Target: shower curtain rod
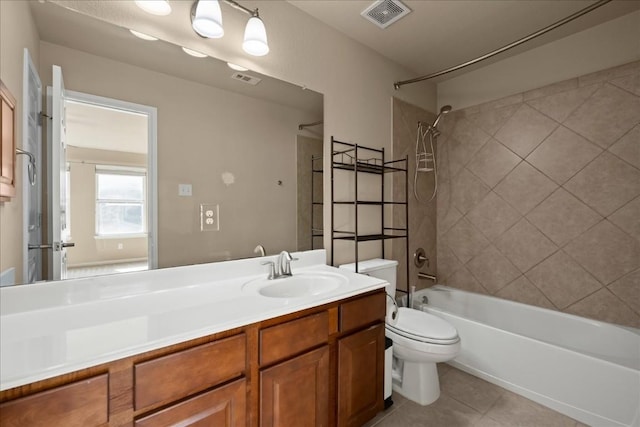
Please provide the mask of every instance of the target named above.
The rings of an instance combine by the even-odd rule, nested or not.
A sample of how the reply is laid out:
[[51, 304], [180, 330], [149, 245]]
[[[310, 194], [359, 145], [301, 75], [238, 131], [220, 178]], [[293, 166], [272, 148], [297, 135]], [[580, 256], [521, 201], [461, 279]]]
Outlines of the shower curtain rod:
[[477, 63], [497, 55], [531, 40], [574, 20], [610, 2], [612, 0], [601, 0], [592, 4], [565, 18], [527, 36], [500, 48], [474, 59], [458, 65], [430, 74], [412, 79], [408, 80], [400, 81], [394, 83], [394, 89], [398, 90], [401, 86], [426, 80], [450, 73]]
[[323, 124], [323, 120], [320, 120], [315, 122], [304, 124], [300, 124], [298, 127], [299, 130], [302, 130], [307, 127], [310, 127], [318, 125]]

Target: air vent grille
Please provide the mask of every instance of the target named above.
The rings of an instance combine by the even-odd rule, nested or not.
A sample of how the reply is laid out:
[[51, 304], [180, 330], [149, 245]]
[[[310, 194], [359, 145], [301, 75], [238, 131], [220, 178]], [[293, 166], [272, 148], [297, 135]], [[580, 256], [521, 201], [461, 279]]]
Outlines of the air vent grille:
[[382, 29], [386, 28], [412, 11], [409, 8], [398, 0], [377, 0], [362, 12], [361, 11], [361, 16], [370, 21]]
[[233, 74], [232, 74], [231, 78], [248, 84], [255, 85], [256, 85], [261, 82], [262, 79], [247, 74], [239, 73], [241, 72], [237, 72]]

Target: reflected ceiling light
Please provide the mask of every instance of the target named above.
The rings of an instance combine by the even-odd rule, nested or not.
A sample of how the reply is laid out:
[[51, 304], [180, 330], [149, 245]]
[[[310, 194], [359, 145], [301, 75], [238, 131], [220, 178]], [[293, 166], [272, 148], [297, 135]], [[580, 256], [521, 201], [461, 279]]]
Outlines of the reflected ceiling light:
[[165, 16], [170, 14], [172, 9], [168, 1], [166, 0], [135, 0], [135, 4], [140, 8], [146, 12], [155, 15]]
[[[211, 38], [221, 38], [224, 34], [224, 30], [222, 24], [222, 18], [219, 1], [215, 0], [196, 0], [192, 7], [191, 14], [191, 20], [194, 31], [202, 37]], [[245, 52], [254, 56], [265, 56], [269, 51], [265, 26], [258, 13], [258, 9], [252, 10], [241, 5], [234, 0], [223, 0], [226, 4], [251, 16], [248, 21], [245, 29], [242, 47]]]
[[182, 50], [189, 55], [199, 58], [204, 58], [208, 56], [209, 55], [184, 47], [182, 47]]
[[195, 32], [201, 36], [207, 38], [221, 38], [224, 34], [224, 30], [222, 24], [222, 16], [219, 3], [217, 0], [199, 0], [194, 4], [194, 8], [192, 8], [192, 26]]
[[152, 36], [130, 29], [129, 31], [135, 36], [141, 39], [149, 41], [154, 41], [158, 40], [158, 39]]
[[233, 63], [227, 62], [228, 67], [234, 70], [242, 72], [248, 71], [249, 69]]

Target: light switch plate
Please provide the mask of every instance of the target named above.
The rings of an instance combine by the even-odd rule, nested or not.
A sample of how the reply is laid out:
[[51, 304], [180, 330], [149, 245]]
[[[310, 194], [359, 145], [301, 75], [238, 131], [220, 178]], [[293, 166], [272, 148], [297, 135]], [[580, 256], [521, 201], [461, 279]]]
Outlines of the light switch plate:
[[179, 184], [178, 193], [179, 196], [192, 196], [192, 185], [190, 184]]
[[201, 231], [219, 231], [219, 204], [200, 204], [200, 219]]

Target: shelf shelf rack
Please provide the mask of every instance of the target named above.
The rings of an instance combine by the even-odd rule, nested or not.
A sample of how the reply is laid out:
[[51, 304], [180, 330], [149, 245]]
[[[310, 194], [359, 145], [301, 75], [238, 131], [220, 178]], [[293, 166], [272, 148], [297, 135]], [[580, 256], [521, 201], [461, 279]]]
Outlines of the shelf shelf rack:
[[[331, 141], [332, 156], [331, 163], [331, 222], [332, 226], [331, 235], [331, 264], [334, 266], [335, 241], [354, 241], [355, 271], [358, 272], [359, 254], [359, 242], [381, 241], [381, 257], [385, 259], [385, 241], [392, 239], [405, 239], [405, 249], [407, 276], [409, 267], [408, 256], [409, 252], [408, 231], [408, 156], [402, 159], [386, 161], [384, 148], [376, 149], [356, 144], [339, 141], [332, 136]], [[364, 234], [359, 234], [358, 217], [359, 206], [380, 206], [381, 215], [381, 222], [378, 233]], [[378, 200], [360, 200], [358, 196], [358, 177], [360, 173], [380, 175], [380, 196]], [[353, 182], [354, 187], [353, 191], [354, 196], [353, 200], [341, 201], [335, 200], [335, 170], [353, 171], [354, 175]], [[389, 173], [398, 173], [404, 176], [404, 201], [391, 201], [385, 200], [384, 176]], [[335, 228], [335, 208], [341, 205], [350, 205], [354, 207], [354, 230], [339, 230]], [[385, 206], [396, 205], [404, 207], [404, 213], [405, 227], [385, 227]]]

